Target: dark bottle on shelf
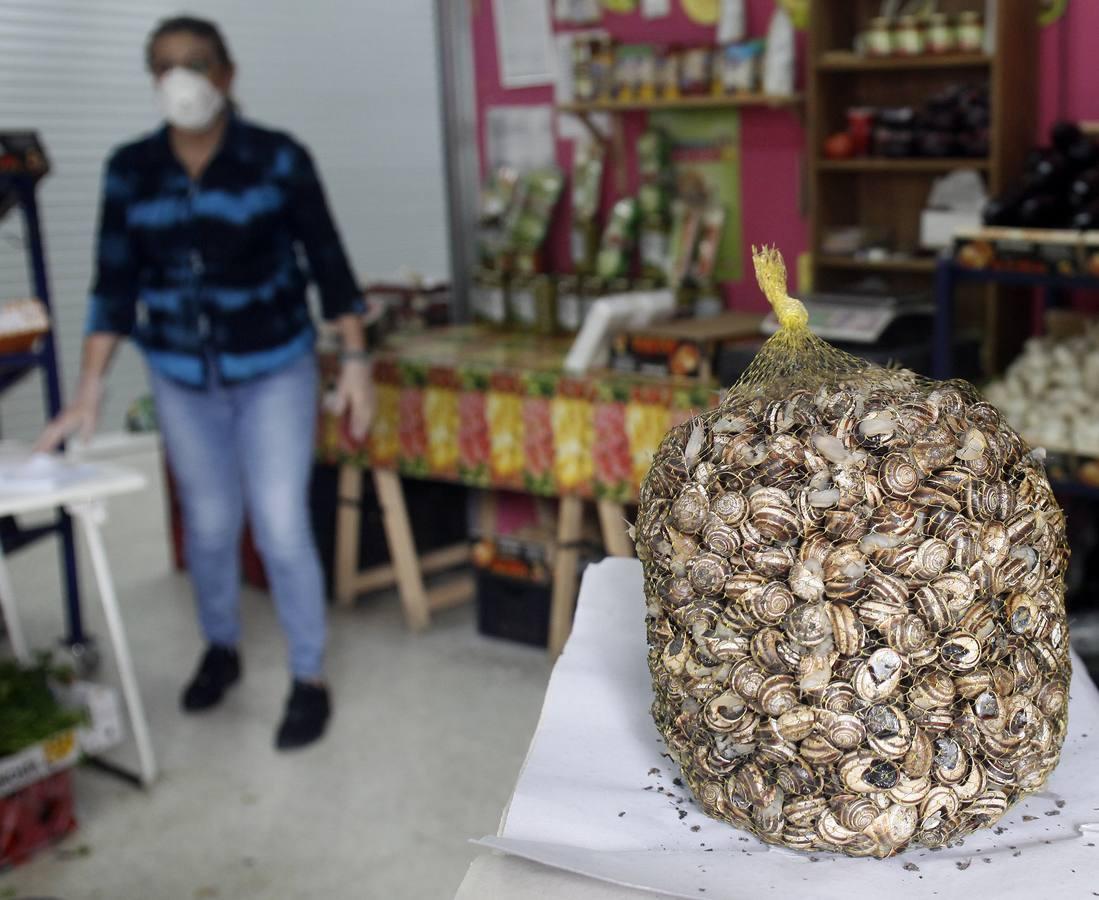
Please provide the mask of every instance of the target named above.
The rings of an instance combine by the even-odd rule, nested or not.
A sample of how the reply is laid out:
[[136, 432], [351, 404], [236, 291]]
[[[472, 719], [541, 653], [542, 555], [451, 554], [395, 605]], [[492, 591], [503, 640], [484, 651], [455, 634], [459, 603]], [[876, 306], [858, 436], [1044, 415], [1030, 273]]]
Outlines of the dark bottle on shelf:
[[1028, 196], [1023, 200], [1018, 209], [1017, 217], [1019, 226], [1030, 228], [1042, 228], [1055, 227], [1061, 224], [1065, 224], [1068, 217], [1066, 212], [1067, 208], [1065, 204], [1059, 202], [1052, 194], [1044, 193], [1036, 193]]
[[1056, 123], [1051, 127], [1050, 134], [1051, 143], [1055, 149], [1064, 154], [1068, 154], [1068, 149], [1081, 138], [1086, 138], [1076, 122], [1063, 120]]
[[1069, 191], [1070, 202], [1077, 207], [1088, 205], [1093, 200], [1099, 199], [1099, 167], [1095, 167], [1086, 170], [1077, 176], [1070, 186]]
[[1082, 210], [1075, 215], [1072, 221], [1072, 227], [1081, 230], [1094, 230], [1099, 229], [1099, 200], [1095, 200], [1091, 206]]
[[1026, 192], [1018, 187], [991, 199], [984, 207], [982, 218], [985, 225], [994, 226], [1008, 226], [1018, 224], [1019, 209], [1026, 196]]

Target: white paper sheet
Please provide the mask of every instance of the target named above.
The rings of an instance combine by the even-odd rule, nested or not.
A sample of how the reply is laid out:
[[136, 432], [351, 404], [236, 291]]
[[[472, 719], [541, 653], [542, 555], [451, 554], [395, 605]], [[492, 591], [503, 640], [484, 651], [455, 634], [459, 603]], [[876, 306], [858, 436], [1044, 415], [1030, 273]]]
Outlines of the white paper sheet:
[[648, 714], [651, 692], [646, 660], [640, 563], [616, 558], [586, 569], [573, 632], [551, 678], [541, 719], [499, 836], [483, 838], [480, 845], [618, 884], [680, 897], [738, 900], [795, 896], [824, 900], [979, 897], [1074, 900], [1093, 897], [1099, 885], [1099, 779], [1095, 768], [1099, 746], [1099, 696], [1078, 660], [1070, 698], [1070, 729], [1061, 762], [1044, 791], [1015, 806], [999, 824], [1001, 834], [989, 829], [967, 837], [963, 846], [935, 852], [915, 849], [889, 860], [855, 859], [824, 853], [810, 855], [767, 846], [748, 834], [705, 816], [673, 779], [679, 777]]
[[657, 18], [664, 17], [670, 14], [671, 8], [671, 0], [641, 0], [641, 11], [643, 16], [647, 18]]
[[492, 167], [507, 165], [523, 171], [554, 165], [556, 160], [554, 126], [554, 113], [551, 105], [534, 105], [530, 106], [498, 106], [489, 108], [486, 115], [487, 143], [488, 158]]
[[548, 2], [544, 0], [494, 0], [493, 7], [495, 30], [501, 84], [506, 88], [514, 88], [553, 83], [556, 69]]
[[88, 464], [74, 464], [61, 457], [37, 452], [19, 461], [0, 461], [0, 492], [19, 493], [43, 493], [71, 486], [80, 482], [95, 478], [99, 471], [96, 466]]

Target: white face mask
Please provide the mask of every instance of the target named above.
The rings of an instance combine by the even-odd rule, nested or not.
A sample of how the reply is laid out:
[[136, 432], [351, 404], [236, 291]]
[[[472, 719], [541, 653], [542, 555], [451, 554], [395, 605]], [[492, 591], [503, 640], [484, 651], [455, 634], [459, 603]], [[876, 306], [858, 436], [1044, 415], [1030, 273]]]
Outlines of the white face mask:
[[157, 99], [162, 113], [170, 124], [182, 129], [194, 131], [205, 131], [225, 106], [226, 98], [207, 78], [186, 68], [177, 66], [169, 71], [159, 79], [156, 88]]

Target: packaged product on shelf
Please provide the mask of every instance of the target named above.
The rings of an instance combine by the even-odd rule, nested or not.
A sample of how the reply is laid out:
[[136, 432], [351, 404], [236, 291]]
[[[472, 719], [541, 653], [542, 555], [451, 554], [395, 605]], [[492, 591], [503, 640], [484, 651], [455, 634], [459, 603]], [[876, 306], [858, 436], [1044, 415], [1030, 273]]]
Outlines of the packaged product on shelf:
[[578, 332], [582, 323], [582, 310], [580, 277], [572, 275], [567, 275], [559, 278], [556, 289], [557, 293], [556, 302], [556, 318], [558, 330], [569, 333]]
[[600, 36], [593, 41], [592, 70], [596, 93], [594, 99], [600, 100], [612, 98], [613, 90], [613, 78], [615, 66], [615, 59], [613, 43], [609, 36]]
[[556, 166], [528, 173], [524, 176], [519, 213], [510, 232], [511, 242], [516, 254], [516, 270], [523, 274], [533, 274], [539, 268], [538, 252], [544, 242], [551, 218], [563, 186], [563, 175]]
[[663, 131], [655, 128], [649, 128], [638, 139], [636, 146], [639, 174], [643, 181], [651, 181], [661, 177], [666, 173], [669, 159], [669, 144], [667, 136]]
[[701, 210], [681, 200], [676, 200], [672, 205], [672, 224], [667, 273], [668, 282], [675, 287], [682, 284], [690, 269], [701, 224]]
[[515, 205], [519, 175], [513, 167], [501, 166], [492, 170], [481, 188], [478, 236], [478, 254], [483, 265], [499, 267], [500, 258], [506, 250], [507, 241], [506, 222]]
[[471, 295], [471, 311], [474, 322], [495, 326], [502, 326], [506, 323], [508, 315], [507, 286], [506, 276], [498, 271], [483, 269], [477, 272], [473, 281]]
[[636, 89], [638, 102], [646, 103], [655, 99], [657, 90], [657, 65], [658, 53], [657, 48], [646, 44], [638, 53], [637, 70], [637, 82]]
[[621, 198], [613, 207], [604, 231], [596, 265], [596, 272], [601, 277], [609, 279], [624, 275], [628, 271], [635, 235], [637, 212], [636, 198]]
[[598, 234], [596, 219], [600, 200], [604, 153], [602, 145], [596, 141], [582, 142], [575, 143], [572, 188], [572, 212], [571, 257], [574, 268], [579, 272], [591, 271], [598, 244]]
[[666, 218], [662, 216], [645, 216], [642, 220], [639, 238], [640, 261], [642, 273], [647, 277], [663, 279], [668, 270], [670, 239]]
[[981, 13], [974, 11], [967, 11], [959, 15], [956, 37], [958, 50], [969, 53], [981, 52], [984, 48], [985, 32]]
[[675, 99], [679, 97], [680, 65], [680, 52], [677, 48], [672, 47], [659, 50], [655, 60], [656, 74], [656, 96], [662, 99]]
[[713, 51], [711, 47], [690, 47], [682, 50], [679, 78], [679, 91], [682, 96], [702, 95], [710, 92], [712, 79]]
[[587, 40], [575, 39], [572, 43], [573, 95], [576, 102], [585, 103], [594, 101], [598, 95], [598, 85], [594, 55], [594, 50], [592, 42]]
[[514, 326], [522, 330], [534, 330], [537, 319], [537, 306], [535, 292], [536, 282], [534, 276], [518, 275], [512, 279], [507, 296], [508, 320]]
[[636, 48], [632, 45], [618, 45], [614, 51], [613, 95], [615, 99], [621, 102], [628, 102], [636, 99], [638, 78]]
[[700, 283], [708, 283], [713, 277], [725, 221], [725, 210], [723, 206], [714, 205], [707, 208], [702, 215], [697, 251], [693, 271], [694, 278]]
[[532, 287], [534, 299], [534, 317], [533, 330], [537, 333], [545, 335], [555, 334], [557, 330], [557, 320], [556, 303], [557, 293], [555, 280], [547, 275], [534, 276]]
[[782, 7], [777, 7], [772, 17], [767, 33], [763, 64], [763, 93], [773, 96], [787, 96], [793, 94], [795, 71], [795, 32], [791, 18]]
[[715, 93], [725, 94], [748, 93], [756, 91], [758, 87], [760, 67], [764, 46], [762, 41], [756, 40], [743, 43], [729, 45], [721, 48], [715, 81]]

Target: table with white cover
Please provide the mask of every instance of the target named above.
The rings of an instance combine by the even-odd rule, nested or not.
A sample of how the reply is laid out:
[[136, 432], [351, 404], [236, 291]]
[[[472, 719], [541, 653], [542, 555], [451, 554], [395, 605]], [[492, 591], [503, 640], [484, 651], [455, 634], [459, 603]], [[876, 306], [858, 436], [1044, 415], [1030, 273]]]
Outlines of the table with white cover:
[[[156, 779], [156, 763], [121, 613], [101, 531], [106, 519], [106, 502], [110, 497], [142, 490], [147, 482], [140, 472], [113, 464], [72, 462], [58, 458], [38, 459], [26, 466], [28, 451], [16, 445], [0, 445], [0, 516], [28, 514], [61, 508], [69, 513], [85, 540], [121, 682], [122, 692], [139, 758], [139, 779], [146, 787]], [[33, 656], [20, 627], [18, 604], [4, 554], [0, 548], [0, 605], [15, 657], [28, 663]]]
[[827, 853], [803, 853], [766, 845], [753, 836], [705, 816], [675, 779], [679, 776], [650, 717], [651, 687], [647, 665], [641, 566], [637, 560], [610, 559], [586, 569], [572, 634], [553, 672], [538, 726], [498, 833], [477, 841], [487, 851], [475, 859], [458, 891], [456, 900], [481, 900], [567, 897], [573, 900], [644, 897], [651, 894], [719, 900], [801, 897], [825, 900], [980, 897], [1085, 899], [1099, 893], [1099, 775], [1094, 764], [1099, 746], [1099, 693], [1076, 657], [1070, 695], [1069, 731], [1060, 764], [1042, 790], [1013, 807], [994, 828], [965, 837], [962, 845], [935, 851], [916, 848], [888, 860], [858, 859]]

